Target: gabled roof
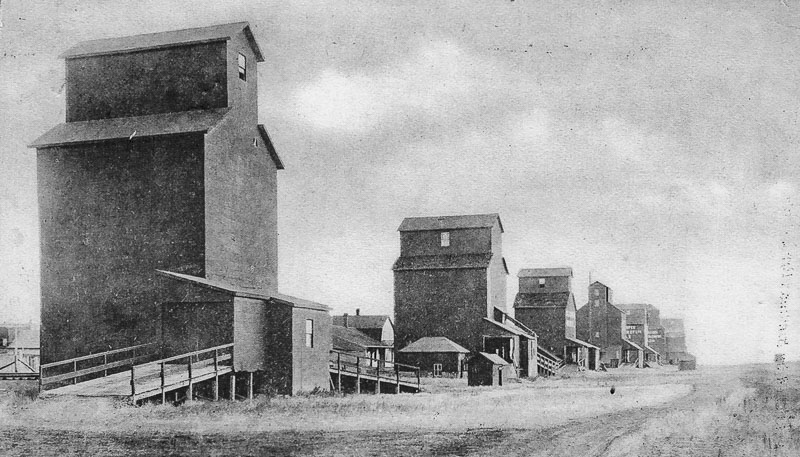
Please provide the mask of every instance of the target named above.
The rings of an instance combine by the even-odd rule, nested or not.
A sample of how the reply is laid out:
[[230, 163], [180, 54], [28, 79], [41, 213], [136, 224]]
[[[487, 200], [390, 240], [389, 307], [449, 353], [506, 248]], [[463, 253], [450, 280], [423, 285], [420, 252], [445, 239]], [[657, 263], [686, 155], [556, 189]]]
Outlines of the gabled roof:
[[643, 351], [643, 349], [637, 344], [625, 338], [622, 338], [623, 342], [628, 345], [638, 350]]
[[59, 56], [66, 59], [71, 58], [131, 52], [210, 42], [228, 40], [240, 32], [244, 33], [258, 62], [263, 62], [264, 58], [251, 30], [248, 22], [233, 23], [147, 34], [94, 40], [80, 42], [65, 51]]
[[573, 273], [571, 267], [563, 267], [559, 268], [543, 268], [521, 269], [518, 274], [518, 277], [560, 277], [567, 276], [572, 277]]
[[479, 355], [484, 358], [496, 365], [510, 365], [510, 363], [503, 359], [499, 356], [496, 354], [492, 354], [484, 352], [478, 352]]
[[422, 337], [399, 351], [405, 353], [469, 353], [470, 351], [445, 337]]
[[585, 347], [597, 349], [601, 349], [599, 347], [579, 339], [570, 337], [565, 337], [566, 340], [571, 342]]
[[229, 294], [238, 297], [259, 299], [266, 302], [275, 303], [286, 305], [293, 307], [310, 309], [322, 311], [331, 311], [328, 306], [318, 303], [298, 298], [283, 294], [263, 291], [258, 289], [251, 289], [234, 286], [221, 281], [208, 279], [185, 274], [172, 272], [161, 270], [156, 270], [157, 273], [165, 277], [197, 285], [212, 290]]
[[334, 325], [332, 328], [332, 338], [333, 348], [337, 350], [350, 351], [364, 351], [370, 348], [391, 348], [391, 346], [375, 340], [357, 329], [353, 328], [338, 326]]
[[[387, 320], [392, 321], [388, 315], [347, 315], [347, 327], [359, 329], [382, 329]], [[345, 316], [333, 316], [333, 326], [345, 326]]]
[[54, 127], [34, 141], [29, 147], [40, 148], [82, 143], [89, 143], [109, 140], [132, 139], [174, 134], [201, 133], [208, 132], [220, 122], [228, 112], [230, 108], [221, 108], [210, 110], [198, 110], [130, 117], [114, 118], [63, 123]]
[[515, 298], [514, 304], [514, 308], [530, 307], [545, 308], [560, 307], [564, 308], [568, 306], [571, 292], [552, 292], [550, 293], [518, 293]]
[[490, 252], [485, 254], [472, 254], [445, 256], [441, 255], [401, 257], [397, 259], [393, 267], [394, 271], [415, 270], [457, 269], [473, 269], [488, 268], [492, 255]]
[[498, 224], [502, 233], [504, 230], [498, 213], [491, 213], [489, 214], [466, 215], [446, 216], [422, 217], [410, 217], [404, 219], [398, 229], [398, 231], [415, 231], [438, 230], [456, 229], [477, 228], [490, 228]]

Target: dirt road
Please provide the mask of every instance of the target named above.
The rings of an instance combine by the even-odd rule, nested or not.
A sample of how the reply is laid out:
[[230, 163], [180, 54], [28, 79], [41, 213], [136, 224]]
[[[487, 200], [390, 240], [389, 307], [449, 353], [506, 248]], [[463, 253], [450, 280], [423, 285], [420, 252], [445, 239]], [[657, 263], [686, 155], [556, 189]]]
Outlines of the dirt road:
[[691, 456], [752, 455], [753, 448], [742, 447], [742, 439], [735, 433], [719, 433], [737, 425], [729, 421], [746, 402], [746, 388], [740, 379], [740, 372], [698, 375], [689, 394], [663, 404], [625, 410], [573, 420], [551, 427], [521, 423], [519, 428], [472, 428], [457, 430], [347, 430], [320, 429], [315, 431], [277, 431], [228, 433], [184, 432], [146, 428], [118, 431], [70, 430], [33, 427], [6, 427], [0, 430], [0, 455], [257, 455], [294, 456], [451, 455], [598, 456]]

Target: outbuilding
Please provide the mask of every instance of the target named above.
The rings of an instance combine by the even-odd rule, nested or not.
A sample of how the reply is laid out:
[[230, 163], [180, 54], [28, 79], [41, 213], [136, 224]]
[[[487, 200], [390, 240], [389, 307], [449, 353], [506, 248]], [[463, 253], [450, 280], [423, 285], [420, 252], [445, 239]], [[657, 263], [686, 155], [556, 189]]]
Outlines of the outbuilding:
[[462, 375], [465, 368], [465, 360], [470, 351], [445, 337], [424, 337], [415, 341], [399, 351], [397, 357], [399, 362], [419, 367], [422, 372], [428, 371], [435, 376], [445, 373], [449, 373]]
[[509, 364], [503, 359], [499, 355], [480, 352], [470, 358], [469, 363], [468, 386], [502, 386]]

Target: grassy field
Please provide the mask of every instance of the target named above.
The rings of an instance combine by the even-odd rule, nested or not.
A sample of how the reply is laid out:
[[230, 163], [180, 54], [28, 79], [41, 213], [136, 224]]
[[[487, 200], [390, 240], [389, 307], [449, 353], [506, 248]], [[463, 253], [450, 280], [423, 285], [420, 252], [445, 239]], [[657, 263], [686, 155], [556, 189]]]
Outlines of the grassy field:
[[482, 455], [502, 452], [509, 455], [800, 455], [800, 386], [798, 366], [793, 366], [788, 381], [778, 384], [774, 367], [766, 366], [707, 368], [692, 372], [679, 372], [671, 368], [641, 370], [621, 369], [606, 373], [582, 372], [561, 377], [511, 383], [500, 388], [474, 388], [457, 379], [426, 379], [425, 392], [415, 395], [316, 395], [289, 397], [260, 397], [250, 402], [194, 402], [178, 406], [148, 405], [136, 408], [103, 400], [35, 400], [35, 385], [18, 382], [0, 385], [0, 455], [405, 455]]

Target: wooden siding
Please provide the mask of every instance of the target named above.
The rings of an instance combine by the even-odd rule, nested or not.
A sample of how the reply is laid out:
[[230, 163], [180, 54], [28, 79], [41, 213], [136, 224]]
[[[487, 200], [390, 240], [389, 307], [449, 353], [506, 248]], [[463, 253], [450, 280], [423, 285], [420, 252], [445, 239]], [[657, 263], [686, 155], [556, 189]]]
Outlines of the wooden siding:
[[[292, 314], [293, 367], [292, 394], [300, 392], [311, 392], [317, 390], [325, 391], [330, 390], [329, 355], [332, 348], [331, 341], [331, 329], [332, 323], [330, 315], [326, 312], [302, 308], [294, 308]], [[312, 348], [306, 347], [305, 328], [307, 318], [313, 321], [314, 335], [314, 343]]]
[[492, 316], [487, 314], [487, 273], [485, 269], [455, 269], [444, 270], [395, 271], [395, 348], [400, 349], [423, 337], [443, 336], [472, 351], [481, 350], [481, 336], [482, 318]]
[[154, 285], [155, 269], [165, 269], [200, 276], [204, 274], [204, 182], [202, 135], [184, 135], [39, 149], [37, 156], [41, 259], [41, 276], [42, 362], [46, 363], [151, 340], [157, 336], [160, 296]]
[[[492, 252], [492, 230], [488, 228], [471, 228], [469, 229], [457, 229], [435, 230], [400, 232], [401, 242], [401, 256], [452, 255], [487, 253]], [[450, 232], [450, 247], [441, 247], [440, 236], [442, 232]]]
[[200, 109], [220, 108], [228, 105], [228, 94], [226, 74], [226, 41], [116, 54], [66, 59], [66, 90], [67, 122], [119, 117], [125, 117]]
[[264, 300], [239, 297], [235, 297], [233, 304], [233, 340], [235, 344], [234, 351], [234, 370], [252, 372], [265, 369], [265, 355], [268, 351], [265, 335], [272, 330], [267, 326], [266, 311], [267, 304]]
[[218, 346], [234, 342], [233, 324], [234, 320], [233, 299], [228, 297], [228, 300], [219, 302], [169, 302], [163, 304], [162, 339], [164, 350], [163, 356], [168, 357]]

